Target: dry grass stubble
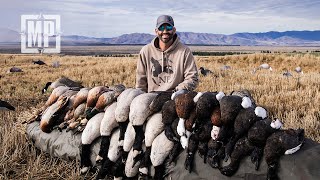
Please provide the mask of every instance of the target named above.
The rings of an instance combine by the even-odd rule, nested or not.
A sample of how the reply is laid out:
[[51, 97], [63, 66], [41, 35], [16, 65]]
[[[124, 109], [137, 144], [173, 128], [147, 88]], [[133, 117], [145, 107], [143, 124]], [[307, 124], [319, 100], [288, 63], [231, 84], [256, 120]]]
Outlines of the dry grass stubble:
[[[135, 66], [137, 57], [131, 58], [72, 56], [56, 56], [0, 55], [0, 99], [10, 101], [16, 108], [16, 112], [0, 112], [0, 179], [75, 179], [94, 178], [93, 173], [83, 177], [79, 175], [79, 165], [77, 161], [68, 162], [47, 156], [37, 150], [27, 139], [25, 132], [25, 124], [20, 123], [30, 117], [32, 112], [43, 105], [49, 94], [44, 95], [40, 92], [46, 82], [54, 80], [63, 75], [75, 80], [82, 81], [84, 86], [111, 85], [121, 83], [129, 87], [133, 87], [135, 82]], [[254, 54], [250, 55], [215, 57], [196, 57], [198, 67], [203, 66], [214, 71], [214, 75], [200, 77], [200, 84], [196, 91], [222, 91], [226, 93], [244, 88], [250, 90], [258, 105], [268, 108], [270, 116], [279, 118], [284, 121], [284, 128], [305, 128], [307, 137], [320, 142], [320, 116], [319, 112], [320, 102], [320, 64], [320, 57], [308, 54], [303, 55], [299, 54], [293, 55]], [[281, 75], [286, 67], [290, 72], [297, 66], [301, 66], [305, 73], [300, 76], [292, 72], [295, 78], [286, 78]], [[259, 71], [255, 74], [251, 74], [253, 68], [263, 63], [269, 63], [275, 71]], [[5, 73], [13, 66], [22, 68], [24, 72], [20, 73]], [[32, 60], [40, 59], [46, 62], [49, 66], [40, 66], [32, 64]], [[225, 64], [230, 65], [233, 69], [226, 71], [220, 71], [220, 67]], [[52, 62], [58, 60], [62, 64], [58, 69], [51, 66]]]

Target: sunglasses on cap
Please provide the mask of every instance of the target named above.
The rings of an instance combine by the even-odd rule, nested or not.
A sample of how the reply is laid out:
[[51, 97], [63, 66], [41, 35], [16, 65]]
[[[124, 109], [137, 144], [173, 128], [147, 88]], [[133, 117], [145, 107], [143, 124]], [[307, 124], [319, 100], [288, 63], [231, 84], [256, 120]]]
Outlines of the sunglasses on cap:
[[168, 31], [169, 31], [173, 30], [173, 26], [166, 24], [168, 25], [162, 25], [157, 29], [160, 31], [164, 31], [166, 29]]

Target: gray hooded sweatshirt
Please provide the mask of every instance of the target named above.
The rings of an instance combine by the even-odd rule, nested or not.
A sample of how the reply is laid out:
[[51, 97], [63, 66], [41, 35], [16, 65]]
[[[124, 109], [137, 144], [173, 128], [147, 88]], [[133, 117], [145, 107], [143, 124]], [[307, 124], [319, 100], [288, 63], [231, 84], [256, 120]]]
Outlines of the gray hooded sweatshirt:
[[186, 89], [192, 91], [197, 87], [198, 83], [198, 74], [196, 64], [194, 58], [190, 49], [186, 46], [180, 42], [179, 38], [175, 33], [173, 43], [167, 50], [163, 51], [159, 48], [159, 38], [155, 37], [150, 44], [145, 45], [141, 50], [139, 55], [139, 59], [137, 63], [136, 80], [136, 88], [139, 88], [146, 92], [157, 91], [164, 91], [179, 90]]

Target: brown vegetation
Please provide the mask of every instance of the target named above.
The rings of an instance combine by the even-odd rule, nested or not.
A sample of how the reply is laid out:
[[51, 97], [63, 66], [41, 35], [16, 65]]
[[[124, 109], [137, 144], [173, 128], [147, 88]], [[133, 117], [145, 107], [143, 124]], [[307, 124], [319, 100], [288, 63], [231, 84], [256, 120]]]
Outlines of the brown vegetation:
[[[0, 112], [0, 179], [83, 179], [84, 177], [79, 175], [79, 165], [76, 161], [68, 162], [47, 156], [37, 150], [27, 139], [25, 132], [25, 125], [21, 123], [26, 120], [36, 108], [42, 107], [49, 94], [42, 95], [41, 90], [47, 81], [52, 81], [63, 75], [75, 80], [82, 81], [84, 86], [111, 85], [121, 83], [129, 87], [133, 87], [135, 82], [135, 65], [138, 57], [98, 57], [76, 56], [62, 56], [56, 55], [50, 56], [12, 55], [0, 55], [0, 99], [8, 101], [17, 108], [15, 112]], [[280, 118], [284, 123], [284, 128], [305, 128], [307, 138], [320, 142], [320, 116], [319, 112], [320, 102], [320, 62], [320, 57], [309, 54], [296, 54], [292, 55], [280, 54], [252, 54], [248, 55], [241, 55], [209, 57], [196, 57], [198, 67], [202, 66], [213, 71], [213, 74], [205, 77], [200, 77], [200, 84], [196, 91], [222, 91], [226, 93], [244, 88], [250, 90], [257, 104], [266, 108], [270, 116]], [[253, 69], [263, 63], [269, 63], [275, 71], [260, 70], [255, 74], [251, 73]], [[17, 73], [6, 73], [13, 66], [22, 68], [23, 72]], [[41, 59], [49, 66], [39, 66], [31, 62], [37, 59]], [[292, 70], [298, 66], [303, 68], [304, 74], [299, 76]], [[290, 70], [294, 77], [287, 78], [282, 75], [284, 69]], [[231, 70], [220, 71], [220, 67], [225, 64], [231, 66]], [[60, 61], [61, 66], [55, 69], [50, 65], [55, 61]], [[92, 174], [85, 178], [91, 178]]]

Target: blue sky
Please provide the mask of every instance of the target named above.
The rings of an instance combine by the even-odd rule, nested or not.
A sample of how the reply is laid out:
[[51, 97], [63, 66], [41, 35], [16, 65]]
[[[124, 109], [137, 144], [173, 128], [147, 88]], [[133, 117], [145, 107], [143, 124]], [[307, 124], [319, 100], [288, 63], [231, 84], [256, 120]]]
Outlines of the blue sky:
[[239, 32], [259, 32], [276, 31], [299, 30], [320, 30], [320, 1], [310, 0], [266, 0], [262, 1], [250, 0], [243, 1], [237, 0], [187, 0], [179, 1], [159, 0], [155, 1], [149, 0], [90, 0], [86, 1], [82, 0], [8, 0], [10, 1], [0, 3], [0, 27], [9, 28], [15, 30], [20, 31], [20, 16], [23, 14], [59, 14], [61, 17], [61, 23], [62, 33], [65, 35], [75, 34], [96, 37], [113, 37], [134, 32], [147, 33], [153, 34], [157, 16], [164, 14], [170, 14], [174, 19], [177, 30], [183, 32], [200, 32], [205, 33], [228, 34]]

